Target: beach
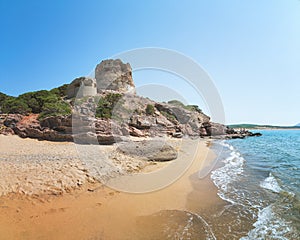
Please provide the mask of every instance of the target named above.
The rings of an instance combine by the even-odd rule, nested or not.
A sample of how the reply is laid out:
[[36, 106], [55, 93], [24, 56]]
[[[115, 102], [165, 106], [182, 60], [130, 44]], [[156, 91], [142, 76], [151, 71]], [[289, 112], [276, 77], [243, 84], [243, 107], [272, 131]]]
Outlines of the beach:
[[[170, 215], [178, 215], [178, 222], [173, 222], [169, 224], [175, 234], [181, 220], [182, 221], [187, 217], [199, 225], [199, 232], [181, 233], [193, 235], [214, 237], [210, 227], [200, 215], [195, 219], [193, 214], [198, 214], [205, 210], [224, 206], [224, 201], [218, 197], [216, 188], [208, 175], [202, 179], [198, 179], [198, 171], [207, 168], [215, 158], [215, 154], [208, 148], [206, 140], [189, 140], [187, 145], [181, 143], [178, 157], [175, 161], [186, 165], [185, 160], [192, 160], [186, 167], [181, 176], [174, 182], [167, 186], [157, 190], [144, 193], [132, 193], [110, 188], [97, 181], [89, 172], [84, 162], [82, 162], [73, 143], [58, 143], [28, 139], [21, 139], [15, 136], [0, 136], [1, 165], [0, 172], [1, 179], [0, 218], [0, 239], [153, 239], [164, 234], [162, 228], [168, 219]], [[153, 163], [140, 168], [138, 172], [155, 172], [165, 168], [170, 163]], [[105, 151], [111, 151], [110, 146], [102, 146]], [[192, 149], [196, 148], [193, 155], [190, 150], [186, 146]], [[46, 159], [43, 161], [31, 159]], [[150, 233], [148, 227], [152, 225]]]

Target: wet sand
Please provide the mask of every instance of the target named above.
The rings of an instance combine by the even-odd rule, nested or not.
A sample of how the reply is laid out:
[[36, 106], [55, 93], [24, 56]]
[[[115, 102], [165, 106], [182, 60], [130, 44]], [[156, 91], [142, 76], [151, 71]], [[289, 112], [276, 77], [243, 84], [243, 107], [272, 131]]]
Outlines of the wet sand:
[[[139, 225], [139, 216], [149, 216], [163, 210], [178, 210], [198, 213], [206, 209], [225, 204], [217, 195], [217, 190], [208, 176], [199, 180], [197, 172], [211, 164], [215, 156], [213, 152], [208, 149], [205, 140], [189, 142], [188, 147], [180, 149], [181, 153], [176, 161], [181, 161], [188, 158], [194, 158], [189, 167], [179, 179], [167, 187], [151, 192], [138, 194], [121, 192], [92, 181], [92, 176], [82, 168], [85, 177], [81, 184], [77, 184], [77, 179], [81, 174], [76, 175], [70, 181], [70, 191], [64, 191], [59, 194], [50, 194], [46, 190], [45, 194], [28, 194], [20, 192], [14, 193], [7, 193], [0, 198], [0, 239], [110, 239], [143, 239], [143, 233], [147, 233], [147, 224]], [[74, 147], [72, 143], [58, 143], [40, 142], [28, 139], [17, 139], [13, 136], [7, 137], [0, 136], [0, 149], [2, 155], [13, 154], [13, 150], [31, 147], [35, 151], [43, 153], [41, 146], [51, 146], [46, 149], [56, 154], [60, 148], [63, 154], [74, 151], [72, 159], [76, 159], [76, 151], [69, 150]], [[166, 167], [170, 163], [158, 163], [146, 167], [143, 171], [154, 172]], [[3, 164], [0, 175], [7, 179], [14, 179], [12, 171], [8, 175]], [[37, 173], [44, 182], [48, 176], [46, 170], [42, 175]], [[188, 155], [191, 151], [196, 145], [197, 149], [194, 155]], [[56, 177], [63, 178], [59, 175], [52, 175], [52, 180]], [[70, 173], [74, 170], [70, 165], [69, 169]], [[27, 188], [28, 193], [35, 192]], [[29, 170], [26, 175], [30, 176], [31, 172]], [[78, 158], [78, 165], [82, 169]], [[24, 183], [28, 181], [24, 177]], [[12, 144], [7, 144], [10, 140]], [[149, 218], [150, 225], [152, 220]]]

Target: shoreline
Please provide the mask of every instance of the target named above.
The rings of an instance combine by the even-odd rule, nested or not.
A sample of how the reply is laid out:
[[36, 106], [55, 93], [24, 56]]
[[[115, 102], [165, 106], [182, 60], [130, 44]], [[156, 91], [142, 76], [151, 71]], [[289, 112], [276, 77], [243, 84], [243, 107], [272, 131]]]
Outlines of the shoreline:
[[[150, 216], [161, 211], [170, 210], [174, 210], [194, 212], [198, 214], [206, 209], [214, 208], [217, 205], [223, 206], [225, 203], [217, 194], [217, 189], [208, 175], [204, 178], [200, 180], [197, 175], [198, 172], [212, 162], [216, 156], [209, 148], [206, 140], [197, 141], [197, 150], [195, 159], [181, 177], [170, 185], [160, 190], [141, 194], [128, 193], [117, 191], [96, 182], [88, 182], [60, 195], [44, 195], [43, 197], [34, 195], [30, 196], [17, 194], [11, 194], [0, 197], [0, 206], [3, 212], [0, 216], [0, 235], [8, 239], [104, 239], [138, 239], [136, 230], [138, 230], [140, 235], [147, 229], [137, 225], [138, 219], [142, 216]], [[157, 166], [150, 166], [150, 172], [158, 168], [169, 163], [158, 163]], [[178, 158], [183, 158], [188, 155], [184, 153]], [[151, 222], [151, 219], [146, 218], [146, 222]], [[42, 142], [47, 145], [49, 142]], [[53, 147], [54, 151], [58, 147]], [[59, 145], [62, 143], [54, 143]]]

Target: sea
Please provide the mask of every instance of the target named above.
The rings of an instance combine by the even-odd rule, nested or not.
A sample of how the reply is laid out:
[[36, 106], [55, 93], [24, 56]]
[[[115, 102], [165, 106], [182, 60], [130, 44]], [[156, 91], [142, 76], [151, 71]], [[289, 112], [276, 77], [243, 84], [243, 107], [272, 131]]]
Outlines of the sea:
[[188, 211], [180, 210], [165, 210], [141, 220], [142, 224], [140, 229], [148, 229], [148, 233], [142, 232], [143, 238], [135, 238], [138, 239], [203, 240], [300, 240], [300, 130], [261, 130], [262, 136], [258, 137], [250, 137], [243, 139], [221, 140], [215, 140], [211, 147], [217, 156], [212, 167], [212, 171], [203, 179], [199, 178], [191, 178], [196, 190], [202, 184], [211, 184], [210, 190], [206, 196], [211, 199], [211, 203], [205, 207], [199, 208], [194, 206], [201, 206], [202, 199], [196, 195], [190, 196], [194, 207]]
[[210, 178], [218, 189], [218, 196], [227, 203], [220, 209], [211, 214], [208, 220], [210, 224], [215, 239], [229, 239], [254, 240], [276, 239], [284, 240], [289, 239], [293, 240], [300, 239], [300, 130], [262, 130], [262, 137], [249, 137], [245, 139], [237, 139], [222, 141], [216, 141], [213, 147], [214, 151], [218, 154], [218, 162], [216, 167], [211, 173]]

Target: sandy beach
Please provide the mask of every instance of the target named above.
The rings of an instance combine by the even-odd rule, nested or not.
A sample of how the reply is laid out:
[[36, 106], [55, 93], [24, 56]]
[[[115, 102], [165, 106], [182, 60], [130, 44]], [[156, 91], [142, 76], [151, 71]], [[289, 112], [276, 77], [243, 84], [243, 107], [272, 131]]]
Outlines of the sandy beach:
[[[145, 193], [128, 193], [108, 187], [98, 182], [89, 171], [84, 162], [79, 158], [75, 143], [57, 143], [27, 139], [21, 139], [15, 136], [0, 136], [0, 189], [1, 193], [0, 204], [0, 239], [117, 239], [156, 239], [165, 221], [164, 214], [174, 210], [176, 214], [181, 214], [186, 212], [199, 214], [203, 211], [225, 204], [217, 195], [217, 190], [208, 176], [202, 179], [198, 179], [198, 171], [206, 168], [211, 164], [215, 157], [214, 153], [210, 150], [205, 140], [189, 140], [188, 144], [181, 143], [178, 157], [174, 166], [179, 166], [186, 163], [187, 159], [193, 160], [185, 166], [187, 170], [173, 183], [158, 190]], [[168, 165], [175, 163], [153, 163], [142, 166], [139, 161], [139, 173], [153, 173], [168, 169]], [[103, 149], [109, 153], [112, 146], [103, 146]], [[209, 226], [205, 226], [205, 222], [203, 218], [203, 230], [209, 231]], [[196, 147], [193, 155], [187, 146], [192, 149]], [[165, 178], [173, 177], [165, 174]], [[157, 218], [157, 214], [162, 217]]]

